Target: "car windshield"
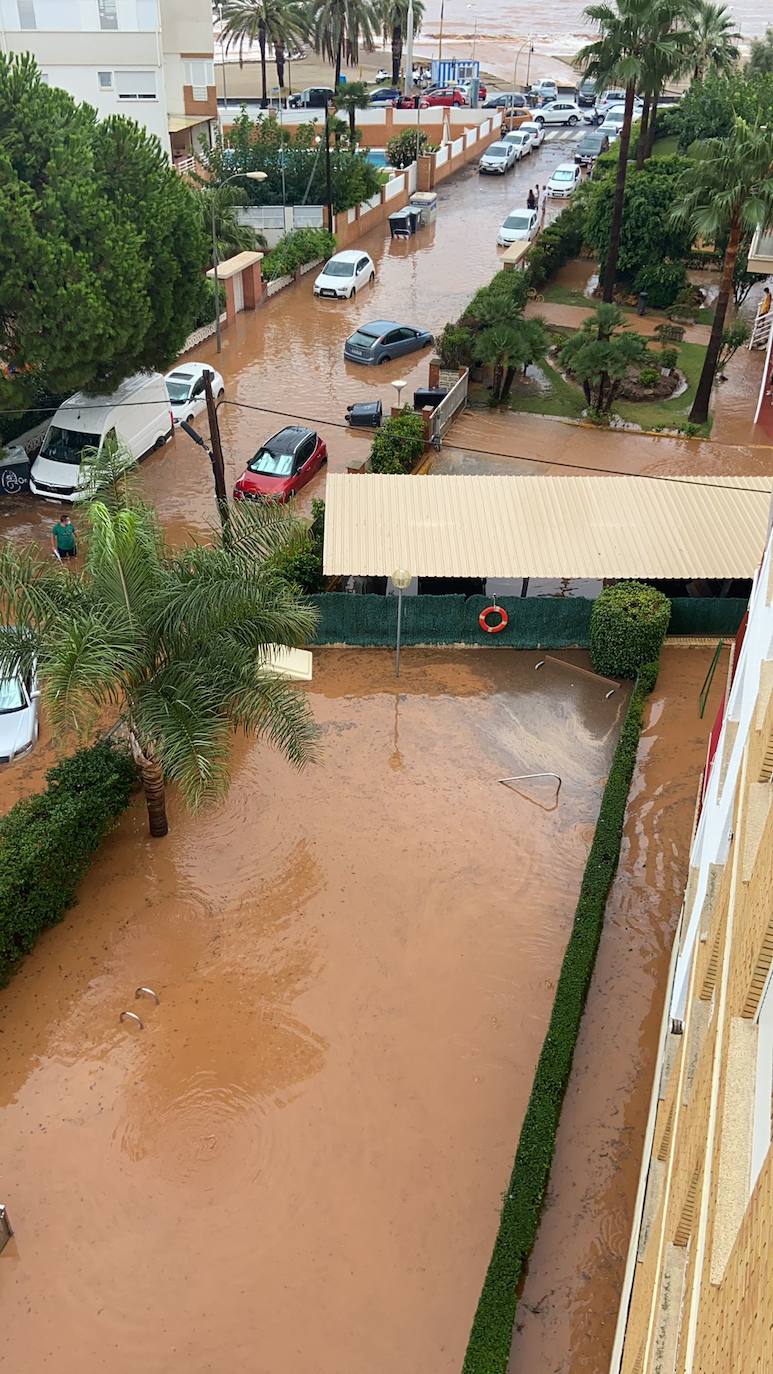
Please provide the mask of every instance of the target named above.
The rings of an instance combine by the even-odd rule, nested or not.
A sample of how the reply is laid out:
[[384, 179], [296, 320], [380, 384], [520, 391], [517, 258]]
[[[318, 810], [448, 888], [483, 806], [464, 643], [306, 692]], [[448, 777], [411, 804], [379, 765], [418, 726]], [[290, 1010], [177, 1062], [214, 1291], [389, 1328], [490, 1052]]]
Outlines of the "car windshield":
[[579, 145], [581, 149], [592, 151], [600, 148], [603, 141], [603, 136], [597, 135], [591, 135], [583, 139]]
[[262, 448], [248, 464], [249, 471], [257, 473], [279, 477], [290, 476], [294, 457], [294, 453], [273, 453], [267, 448]]
[[183, 376], [175, 377], [174, 374], [166, 379], [166, 386], [168, 395], [170, 400], [173, 404], [183, 402], [188, 399], [192, 383], [192, 379], [187, 376]]
[[562, 181], [567, 181], [572, 180], [574, 176], [574, 172], [568, 169], [566, 170], [558, 170], [553, 175], [552, 180], [557, 182]]
[[504, 228], [516, 230], [528, 228], [530, 221], [530, 216], [524, 213], [509, 215], [504, 223]]
[[355, 266], [353, 262], [342, 261], [335, 259], [331, 259], [326, 265], [323, 271], [323, 275], [333, 277], [347, 277], [353, 275]]
[[40, 452], [41, 457], [57, 462], [79, 465], [84, 451], [88, 449], [98, 449], [102, 436], [96, 434], [72, 431], [52, 425]]
[[0, 679], [0, 715], [15, 712], [25, 708], [26, 704], [20, 678]]

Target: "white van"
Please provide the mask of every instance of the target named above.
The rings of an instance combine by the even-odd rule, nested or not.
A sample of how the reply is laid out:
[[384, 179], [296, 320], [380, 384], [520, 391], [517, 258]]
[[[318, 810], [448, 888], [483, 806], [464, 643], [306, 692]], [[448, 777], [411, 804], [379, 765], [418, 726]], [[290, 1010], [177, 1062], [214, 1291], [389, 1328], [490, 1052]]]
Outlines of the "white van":
[[114, 437], [127, 457], [127, 465], [138, 461], [151, 450], [160, 446], [172, 436], [174, 426], [164, 377], [157, 373], [143, 373], [126, 379], [112, 395], [90, 395], [77, 393], [62, 404], [54, 416], [30, 472], [30, 488], [33, 493], [46, 498], [67, 501], [82, 501], [88, 494], [89, 479], [87, 469], [81, 465], [84, 451], [101, 451], [106, 441]]

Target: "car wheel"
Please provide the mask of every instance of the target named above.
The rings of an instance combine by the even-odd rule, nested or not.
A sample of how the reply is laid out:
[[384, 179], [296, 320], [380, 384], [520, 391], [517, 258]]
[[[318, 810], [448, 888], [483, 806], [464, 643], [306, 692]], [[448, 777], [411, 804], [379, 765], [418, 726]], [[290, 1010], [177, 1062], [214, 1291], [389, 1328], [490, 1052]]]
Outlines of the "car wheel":
[[578, 122], [577, 117], [573, 115], [567, 120], [569, 127], [575, 126]]
[[544, 124], [545, 122], [543, 116], [535, 116], [535, 123], [539, 126], [540, 130], [544, 128]]
[[224, 397], [224, 388], [220, 388], [220, 389], [217, 394], [217, 398], [220, 399]]
[[391, 361], [389, 355], [383, 354], [379, 359], [379, 365]]
[[349, 295], [349, 299], [356, 297], [356, 294], [357, 290], [356, 285], [354, 285], [351, 290], [350, 294]]
[[194, 418], [194, 414], [192, 413], [186, 417], [186, 423], [190, 424], [193, 420]]
[[372, 270], [369, 279], [369, 283], [371, 284], [374, 282], [375, 278], [375, 272], [373, 271]]

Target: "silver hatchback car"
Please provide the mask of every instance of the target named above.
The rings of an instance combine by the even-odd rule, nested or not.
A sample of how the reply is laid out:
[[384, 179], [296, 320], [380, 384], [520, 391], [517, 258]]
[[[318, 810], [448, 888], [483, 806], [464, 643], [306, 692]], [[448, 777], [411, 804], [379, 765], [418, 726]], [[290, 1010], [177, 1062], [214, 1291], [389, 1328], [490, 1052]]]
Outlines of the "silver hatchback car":
[[435, 340], [430, 332], [388, 321], [378, 320], [363, 325], [345, 341], [344, 357], [351, 361], [366, 364], [379, 364], [431, 345]]

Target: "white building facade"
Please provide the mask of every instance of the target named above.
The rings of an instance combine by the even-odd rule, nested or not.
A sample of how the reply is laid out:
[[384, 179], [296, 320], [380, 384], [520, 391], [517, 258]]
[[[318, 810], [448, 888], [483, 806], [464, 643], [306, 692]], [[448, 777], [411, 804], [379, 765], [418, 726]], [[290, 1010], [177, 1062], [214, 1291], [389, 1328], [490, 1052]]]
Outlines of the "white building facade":
[[159, 139], [164, 151], [183, 171], [192, 169], [191, 160], [203, 140], [209, 144], [218, 117], [213, 62], [212, 8], [209, 0], [0, 0], [0, 49], [6, 53], [32, 53], [48, 83], [66, 89], [77, 101], [91, 104], [102, 118], [116, 113], [133, 118]]

